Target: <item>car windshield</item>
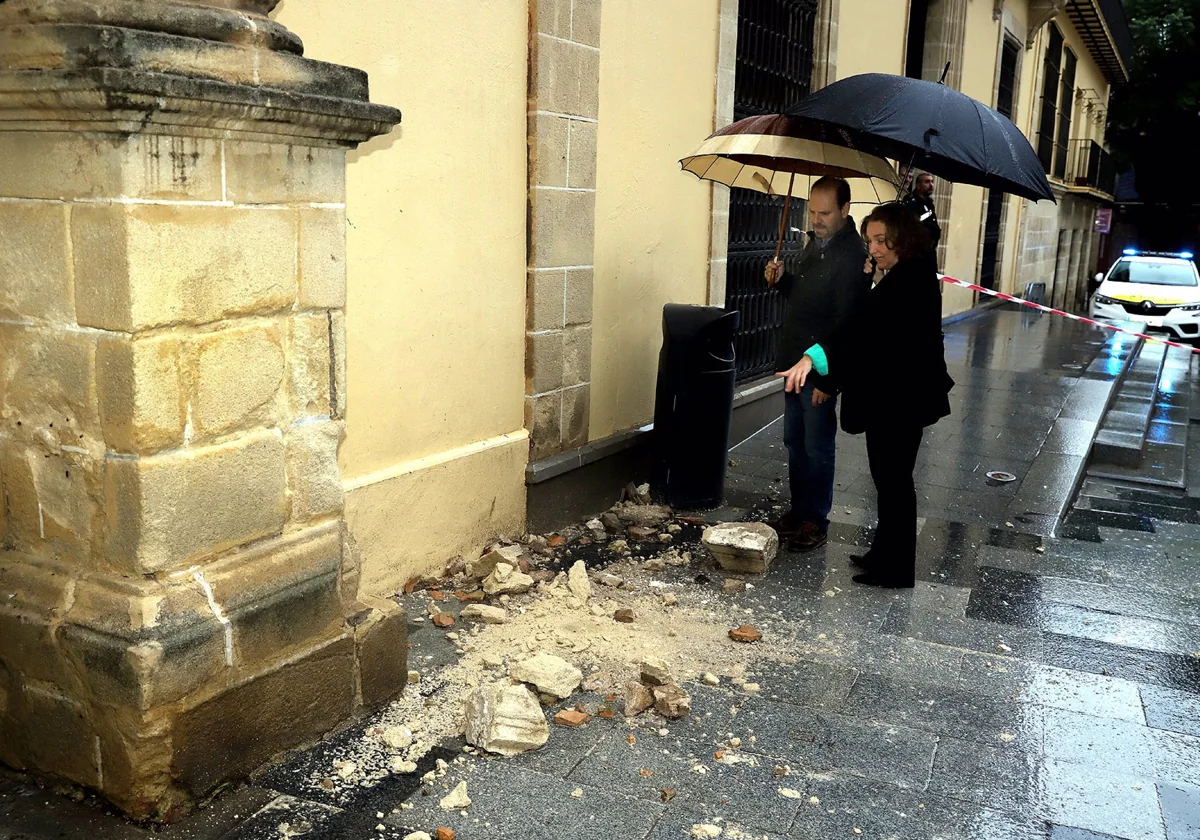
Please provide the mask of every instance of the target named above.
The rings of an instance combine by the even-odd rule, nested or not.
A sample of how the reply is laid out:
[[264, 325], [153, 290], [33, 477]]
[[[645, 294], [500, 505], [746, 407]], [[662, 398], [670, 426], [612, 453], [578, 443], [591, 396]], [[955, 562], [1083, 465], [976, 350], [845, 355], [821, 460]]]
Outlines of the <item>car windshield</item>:
[[1169, 286], [1198, 286], [1196, 272], [1190, 262], [1161, 262], [1122, 260], [1113, 269], [1108, 279], [1117, 282]]

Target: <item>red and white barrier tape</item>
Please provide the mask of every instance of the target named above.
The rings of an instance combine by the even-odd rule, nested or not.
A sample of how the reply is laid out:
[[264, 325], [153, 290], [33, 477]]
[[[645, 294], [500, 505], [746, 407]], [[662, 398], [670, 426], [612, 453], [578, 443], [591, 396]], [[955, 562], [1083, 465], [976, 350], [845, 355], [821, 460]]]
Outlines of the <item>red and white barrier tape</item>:
[[1193, 353], [1200, 353], [1200, 348], [1154, 336], [1062, 311], [1007, 294], [946, 276], [938, 275], [944, 283], [968, 289], [1006, 301], [1035, 309], [1042, 312], [1057, 315], [1103, 329], [1130, 335], [1149, 341], [1187, 350]]

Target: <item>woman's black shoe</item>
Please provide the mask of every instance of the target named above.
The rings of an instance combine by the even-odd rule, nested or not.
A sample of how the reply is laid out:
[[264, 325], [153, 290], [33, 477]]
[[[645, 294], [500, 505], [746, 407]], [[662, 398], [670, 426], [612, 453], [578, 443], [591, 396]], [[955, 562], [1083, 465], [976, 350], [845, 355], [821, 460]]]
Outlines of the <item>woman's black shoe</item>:
[[883, 588], [898, 589], [910, 589], [915, 587], [915, 579], [890, 576], [874, 571], [868, 571], [852, 577], [855, 583]]
[[849, 562], [852, 566], [866, 570], [872, 569], [876, 564], [875, 559], [871, 556], [870, 552], [864, 555], [850, 555]]

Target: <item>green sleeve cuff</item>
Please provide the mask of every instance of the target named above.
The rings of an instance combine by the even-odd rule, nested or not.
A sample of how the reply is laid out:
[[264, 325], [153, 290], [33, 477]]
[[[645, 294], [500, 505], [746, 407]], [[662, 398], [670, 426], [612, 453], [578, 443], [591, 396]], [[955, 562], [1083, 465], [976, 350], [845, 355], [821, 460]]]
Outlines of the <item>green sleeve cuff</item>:
[[813, 367], [816, 372], [823, 376], [828, 375], [829, 370], [827, 357], [823, 348], [818, 344], [814, 344], [804, 352], [808, 356], [813, 360]]

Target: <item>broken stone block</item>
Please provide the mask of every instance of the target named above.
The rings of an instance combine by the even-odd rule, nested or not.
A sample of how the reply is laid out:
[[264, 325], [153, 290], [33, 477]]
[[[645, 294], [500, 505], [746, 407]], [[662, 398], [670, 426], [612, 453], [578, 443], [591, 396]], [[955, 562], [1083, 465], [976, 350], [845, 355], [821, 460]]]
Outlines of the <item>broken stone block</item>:
[[666, 523], [672, 516], [672, 511], [670, 507], [663, 505], [622, 503], [614, 507], [612, 511], [620, 520], [628, 524], [640, 526], [660, 526]]
[[485, 553], [483, 556], [467, 562], [466, 569], [468, 576], [478, 579], [483, 579], [492, 574], [499, 563], [505, 563], [512, 567], [518, 567], [521, 559], [529, 560], [520, 546], [513, 545], [500, 547]]
[[677, 719], [685, 717], [690, 714], [691, 709], [690, 705], [691, 701], [690, 696], [677, 685], [655, 686], [652, 690], [655, 710], [669, 719]]
[[627, 551], [629, 547], [627, 541], [623, 539], [619, 539], [609, 543], [609, 550], [615, 553], [623, 553]]
[[748, 643], [759, 642], [762, 638], [762, 634], [757, 629], [750, 625], [744, 625], [730, 630], [729, 635], [731, 639], [738, 642]]
[[669, 665], [664, 659], [654, 656], [648, 656], [639, 663], [640, 677], [643, 683], [652, 686], [662, 686], [675, 682]]
[[468, 797], [466, 782], [462, 781], [449, 794], [441, 799], [438, 806], [443, 810], [459, 810], [464, 809], [470, 806], [472, 800]]
[[511, 756], [543, 746], [549, 738], [549, 728], [536, 696], [525, 685], [507, 685], [497, 684], [477, 687], [467, 698], [465, 705], [465, 738], [469, 744], [500, 755]]
[[743, 580], [732, 578], [728, 578], [724, 580], [722, 588], [723, 593], [727, 595], [735, 595], [743, 592], [746, 588], [746, 584]]
[[593, 541], [600, 542], [605, 542], [608, 538], [608, 534], [607, 530], [600, 519], [592, 519], [585, 524], [589, 535]]
[[554, 718], [554, 722], [559, 725], [573, 728], [577, 728], [589, 722], [591, 716], [586, 713], [571, 709], [564, 709], [555, 714]]
[[459, 616], [464, 619], [489, 624], [504, 624], [507, 620], [507, 613], [503, 608], [479, 604], [471, 604], [463, 608]]
[[512, 594], [518, 594], [526, 592], [533, 586], [534, 580], [529, 576], [516, 570], [513, 566], [506, 563], [497, 563], [496, 567], [483, 582], [483, 589], [489, 595]]
[[664, 571], [666, 564], [662, 558], [652, 558], [647, 560], [643, 564], [643, 568], [648, 571]]
[[528, 659], [510, 666], [510, 675], [513, 679], [533, 685], [538, 691], [560, 699], [568, 697], [576, 690], [582, 681], [582, 671], [562, 658], [546, 653], [540, 653]]
[[654, 697], [650, 689], [640, 682], [628, 681], [624, 687], [624, 712], [627, 717], [635, 717], [654, 705]]
[[656, 528], [645, 526], [635, 526], [628, 527], [627, 532], [629, 539], [641, 542], [652, 540], [657, 538], [658, 532]]
[[412, 745], [413, 741], [412, 733], [406, 728], [398, 726], [394, 726], [386, 728], [382, 735], [382, 739], [386, 745], [393, 749], [404, 749]]
[[453, 829], [448, 827], [438, 827], [435, 832], [435, 840], [455, 840], [455, 833]]
[[779, 539], [774, 529], [763, 523], [725, 523], [705, 529], [702, 540], [722, 568], [731, 571], [750, 573], [764, 573], [778, 553]]
[[567, 586], [570, 592], [581, 601], [586, 602], [591, 594], [591, 584], [588, 578], [586, 565], [581, 559], [573, 564], [568, 573]]
[[618, 516], [610, 511], [601, 515], [600, 521], [608, 533], [612, 535], [617, 535], [623, 532], [624, 526]]
[[421, 831], [417, 831], [405, 835], [403, 840], [434, 840], [427, 832]]
[[621, 608], [614, 612], [613, 616], [616, 621], [622, 623], [633, 623], [635, 619], [633, 610], [628, 608]]
[[618, 576], [608, 573], [601, 573], [596, 576], [595, 581], [602, 585], [614, 588], [619, 588], [624, 584], [624, 580]]
[[463, 603], [475, 603], [482, 602], [485, 597], [485, 593], [481, 590], [474, 590], [469, 592], [461, 590], [454, 593], [456, 599]]
[[447, 628], [455, 625], [455, 618], [452, 614], [444, 612], [439, 612], [431, 618], [435, 626], [442, 628]]

